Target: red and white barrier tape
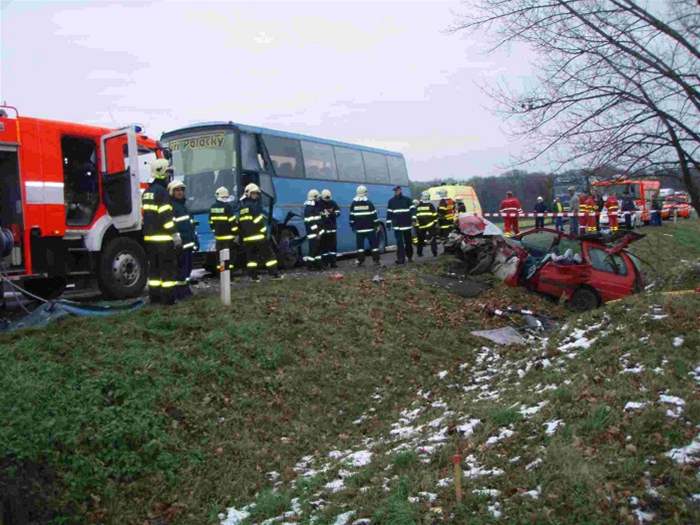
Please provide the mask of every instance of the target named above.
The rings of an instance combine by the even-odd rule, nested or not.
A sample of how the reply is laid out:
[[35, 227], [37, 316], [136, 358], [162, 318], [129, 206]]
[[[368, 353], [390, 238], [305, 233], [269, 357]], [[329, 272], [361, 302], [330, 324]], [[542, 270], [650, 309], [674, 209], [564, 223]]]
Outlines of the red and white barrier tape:
[[[515, 218], [538, 217], [571, 217], [575, 216], [582, 217], [591, 217], [602, 214], [601, 212], [589, 213], [580, 213], [576, 214], [568, 212], [557, 213], [549, 212], [535, 213], [537, 212], [507, 213], [487, 213], [479, 214], [475, 212], [463, 212], [458, 215], [467, 215], [489, 217], [504, 217]], [[623, 216], [633, 214], [642, 213], [642, 211], [626, 211], [624, 212], [611, 212], [607, 213], [608, 217], [615, 216]], [[661, 213], [661, 210], [647, 210], [646, 212], [651, 214], [656, 213]]]

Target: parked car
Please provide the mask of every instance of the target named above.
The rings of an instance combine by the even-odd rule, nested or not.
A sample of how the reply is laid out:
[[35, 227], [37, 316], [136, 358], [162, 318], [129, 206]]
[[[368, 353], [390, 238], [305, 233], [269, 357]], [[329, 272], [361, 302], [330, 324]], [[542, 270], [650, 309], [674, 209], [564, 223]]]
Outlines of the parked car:
[[[580, 238], [549, 228], [541, 228], [527, 231], [507, 241], [515, 248], [518, 257], [517, 284], [554, 298], [566, 300], [573, 309], [581, 311], [594, 308], [608, 301], [619, 299], [640, 291], [644, 284], [638, 260], [626, 249], [628, 245], [645, 236], [634, 232], [625, 232], [612, 236], [588, 236]], [[505, 283], [516, 284], [514, 278]]]
[[673, 194], [666, 196], [664, 200], [661, 215], [663, 220], [667, 220], [673, 218], [674, 210], [678, 218], [689, 218], [691, 211], [688, 194], [684, 192], [677, 192]]

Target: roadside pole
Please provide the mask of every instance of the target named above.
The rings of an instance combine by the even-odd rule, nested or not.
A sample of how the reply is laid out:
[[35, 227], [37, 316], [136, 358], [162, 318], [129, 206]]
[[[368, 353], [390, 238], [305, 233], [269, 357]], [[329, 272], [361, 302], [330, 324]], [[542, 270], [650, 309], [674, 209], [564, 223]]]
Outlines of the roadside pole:
[[222, 270], [220, 273], [220, 280], [221, 300], [223, 305], [230, 306], [231, 302], [231, 291], [230, 287], [231, 283], [230, 278], [229, 260], [230, 256], [230, 251], [227, 247], [219, 252], [220, 266]]

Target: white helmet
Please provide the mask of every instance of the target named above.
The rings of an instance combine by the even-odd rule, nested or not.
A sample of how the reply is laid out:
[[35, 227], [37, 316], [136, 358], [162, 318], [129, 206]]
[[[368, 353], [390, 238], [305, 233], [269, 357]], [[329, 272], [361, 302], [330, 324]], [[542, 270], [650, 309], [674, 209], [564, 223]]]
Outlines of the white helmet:
[[186, 185], [181, 181], [173, 181], [169, 183], [167, 188], [170, 195], [173, 196], [175, 190], [179, 188], [185, 189]]
[[150, 164], [151, 172], [152, 176], [156, 179], [163, 179], [167, 177], [167, 172], [169, 168], [169, 163], [167, 159], [154, 159]]
[[252, 193], [261, 193], [259, 186], [254, 183], [250, 183], [245, 187], [244, 191], [244, 195], [248, 196]]
[[430, 193], [427, 191], [423, 191], [421, 194], [421, 200], [425, 201], [429, 201], [430, 199]]
[[229, 190], [226, 187], [222, 186], [215, 191], [215, 194], [216, 198], [221, 200], [228, 199], [230, 196]]
[[313, 201], [319, 198], [320, 194], [317, 189], [312, 189], [308, 191], [307, 196], [307, 200], [309, 201]]
[[356, 196], [359, 197], [366, 197], [368, 193], [367, 187], [363, 185], [359, 185], [356, 190]]
[[323, 189], [321, 192], [321, 198], [324, 200], [329, 200], [332, 198], [331, 191], [328, 189]]

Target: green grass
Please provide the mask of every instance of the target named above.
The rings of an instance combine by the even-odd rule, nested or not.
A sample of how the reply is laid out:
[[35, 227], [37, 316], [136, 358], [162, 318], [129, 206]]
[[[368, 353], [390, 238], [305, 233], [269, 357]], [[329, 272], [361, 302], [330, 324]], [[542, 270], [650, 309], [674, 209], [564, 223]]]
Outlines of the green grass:
[[[216, 297], [200, 297], [170, 309], [154, 308], [106, 319], [70, 319], [43, 329], [0, 335], [3, 366], [0, 372], [0, 490], [32, 487], [22, 492], [26, 502], [42, 502], [42, 523], [214, 524], [226, 507], [255, 503], [249, 522], [260, 521], [289, 511], [291, 498], [299, 498], [301, 524], [315, 514], [322, 525], [348, 510], [382, 524], [495, 522], [488, 508], [495, 500], [471, 491], [483, 488], [497, 489], [504, 521], [519, 523], [629, 523], [629, 495], [639, 497], [664, 522], [694, 522], [699, 510], [688, 502], [688, 495], [700, 491], [694, 471], [671, 463], [663, 453], [691, 442], [700, 421], [700, 398], [689, 374], [698, 364], [700, 299], [693, 296], [640, 295], [580, 316], [524, 290], [496, 286], [476, 299], [466, 300], [424, 283], [419, 274], [442, 272], [450, 259], [441, 257], [436, 264], [386, 271], [383, 284], [370, 283], [371, 273], [347, 274], [342, 281], [292, 279], [236, 289], [232, 308], [223, 308]], [[556, 330], [542, 350], [498, 349], [499, 361], [511, 367], [493, 377], [498, 399], [478, 399], [479, 390], [463, 391], [479, 367], [474, 358], [486, 341], [470, 336], [470, 330], [502, 326], [507, 322], [488, 315], [482, 308], [515, 305], [549, 313], [572, 326], [587, 326], [609, 315], [610, 325], [593, 346], [559, 367], [533, 367], [521, 378], [515, 372], [529, 361], [547, 354], [555, 362], [561, 334]], [[658, 289], [683, 289], [693, 284], [693, 265], [679, 266], [678, 260], [700, 258], [700, 227], [697, 220], [642, 230], [650, 235], [631, 247], [664, 275]], [[413, 449], [395, 451], [386, 437], [402, 411], [427, 406], [415, 423], [427, 431], [440, 410], [429, 406], [438, 399], [453, 413], [443, 423], [452, 429], [460, 417], [481, 419], [473, 435], [462, 441], [452, 430], [444, 447], [427, 456]], [[436, 482], [452, 475], [451, 457], [460, 449], [486, 467], [503, 469], [506, 475], [465, 481], [465, 499], [457, 505], [453, 486], [439, 487]], [[360, 449], [367, 438], [375, 441], [371, 465], [355, 469], [327, 459], [332, 450]], [[669, 418], [656, 400], [663, 391], [687, 400], [682, 419]], [[319, 465], [329, 462], [329, 470], [301, 478], [292, 467], [307, 454]], [[328, 496], [323, 487], [344, 469], [351, 471], [343, 491]], [[660, 323], [646, 318], [650, 304], [661, 304], [670, 317]], [[504, 427], [513, 428], [515, 435], [488, 448], [484, 442]], [[641, 374], [621, 374], [620, 357], [645, 367]], [[543, 400], [549, 402], [533, 417], [522, 417], [518, 405], [532, 406]], [[565, 423], [553, 436], [544, 436], [543, 424], [557, 418]], [[648, 401], [648, 407], [634, 414], [622, 411], [627, 401]], [[408, 500], [422, 492], [438, 494], [435, 502]], [[520, 494], [539, 486], [544, 494], [538, 501]], [[658, 502], [643, 490], [649, 482], [662, 494]], [[265, 475], [273, 470], [280, 474], [278, 489]], [[671, 344], [677, 334], [686, 339], [680, 348]], [[524, 468], [538, 458], [543, 461], [537, 468]], [[320, 493], [327, 506], [315, 509]], [[444, 381], [435, 374], [447, 369]]]

